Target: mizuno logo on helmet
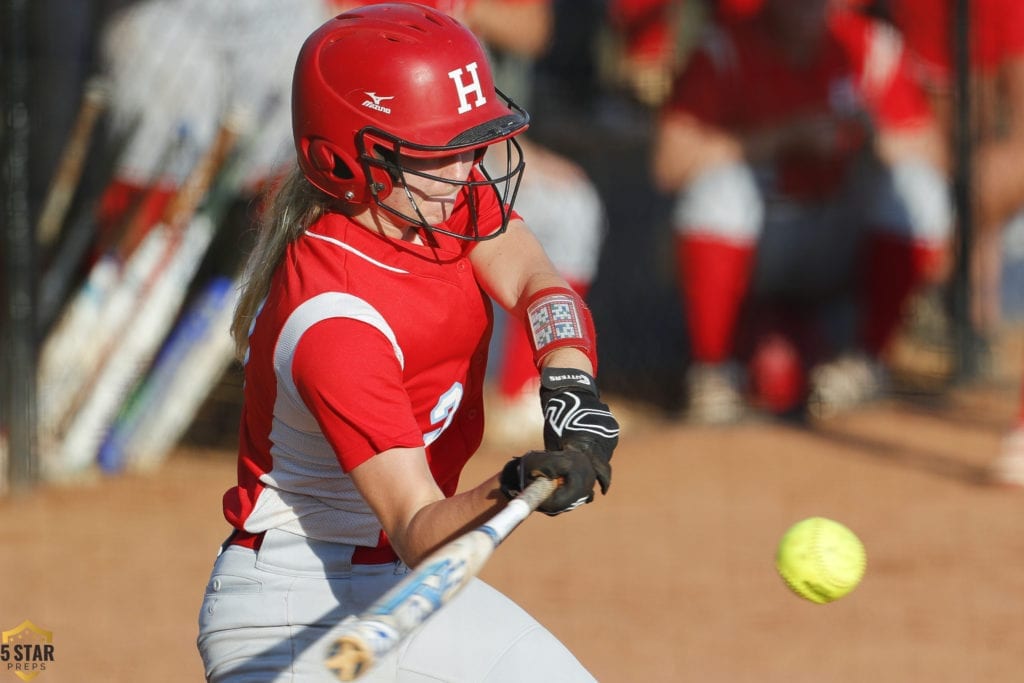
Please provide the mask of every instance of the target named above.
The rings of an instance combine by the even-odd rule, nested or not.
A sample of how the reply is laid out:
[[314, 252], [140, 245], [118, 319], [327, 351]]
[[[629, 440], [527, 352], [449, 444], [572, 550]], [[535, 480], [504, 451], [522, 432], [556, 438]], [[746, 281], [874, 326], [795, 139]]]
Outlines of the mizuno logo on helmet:
[[[463, 67], [453, 70], [448, 73], [449, 78], [454, 82], [461, 103], [456, 113], [462, 114], [468, 112], [474, 107], [482, 106], [487, 101], [482, 89], [477, 72], [478, 65], [475, 61]], [[468, 72], [470, 80], [467, 84], [463, 79], [463, 72]], [[476, 96], [475, 101], [471, 104], [468, 97], [474, 92]]]
[[365, 100], [362, 104], [362, 106], [387, 114], [391, 114], [391, 108], [381, 105], [381, 102], [387, 100], [394, 99], [394, 96], [380, 96], [373, 92], [364, 91], [369, 99]]

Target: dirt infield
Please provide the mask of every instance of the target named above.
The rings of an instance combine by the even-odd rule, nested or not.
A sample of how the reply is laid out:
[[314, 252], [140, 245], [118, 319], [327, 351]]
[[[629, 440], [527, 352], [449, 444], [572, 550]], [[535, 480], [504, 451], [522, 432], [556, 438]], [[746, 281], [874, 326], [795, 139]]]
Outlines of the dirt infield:
[[[533, 517], [511, 537], [485, 571], [484, 577], [523, 605], [565, 641], [602, 682], [671, 681], [787, 683], [1020, 681], [1024, 664], [1024, 492], [987, 487], [982, 476], [1014, 414], [1019, 384], [1019, 363], [980, 386], [962, 387], [938, 401], [893, 400], [810, 430], [762, 422], [729, 429], [707, 429], [633, 416], [615, 458], [615, 481], [607, 499], [560, 518]], [[0, 629], [9, 631], [26, 619], [52, 632], [55, 657], [37, 683], [97, 681], [132, 683], [202, 680], [194, 644], [196, 612], [215, 549], [225, 534], [218, 501], [233, 477], [234, 464], [228, 451], [179, 450], [156, 475], [111, 478], [71, 489], [43, 489], [1, 501]], [[870, 562], [864, 583], [846, 599], [821, 607], [790, 595], [773, 570], [774, 545], [790, 523], [813, 514], [834, 517], [858, 532], [867, 547]], [[464, 479], [470, 483], [502, 464], [509, 452], [489, 447], [474, 461]], [[0, 662], [0, 683], [20, 680]], [[1024, 358], [1024, 345], [1016, 343], [1007, 357]]]

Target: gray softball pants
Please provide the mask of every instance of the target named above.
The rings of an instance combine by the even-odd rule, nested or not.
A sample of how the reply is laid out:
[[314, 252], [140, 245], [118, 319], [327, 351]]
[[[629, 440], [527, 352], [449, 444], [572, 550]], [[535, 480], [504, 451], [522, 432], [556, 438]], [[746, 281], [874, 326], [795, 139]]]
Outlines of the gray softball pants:
[[[198, 645], [209, 683], [330, 683], [335, 680], [324, 664], [334, 628], [345, 616], [362, 611], [410, 571], [402, 564], [352, 565], [352, 546], [323, 542], [276, 530], [267, 533], [258, 551], [228, 544], [217, 557], [200, 610]], [[546, 681], [564, 683], [595, 680], [561, 642], [513, 602], [482, 581], [476, 580], [360, 680], [370, 682], [534, 683]]]

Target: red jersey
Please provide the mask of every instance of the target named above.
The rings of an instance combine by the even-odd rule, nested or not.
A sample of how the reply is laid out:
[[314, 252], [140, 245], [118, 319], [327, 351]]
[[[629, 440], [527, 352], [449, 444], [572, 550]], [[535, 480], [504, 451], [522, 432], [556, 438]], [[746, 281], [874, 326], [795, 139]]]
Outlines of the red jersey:
[[[796, 67], [785, 60], [767, 23], [759, 15], [747, 21], [723, 23], [697, 51], [675, 82], [665, 112], [686, 112], [705, 122], [741, 135], [803, 116], [823, 113], [852, 119], [865, 114], [876, 128], [897, 129], [915, 127], [932, 118], [927, 99], [917, 83], [910, 77], [909, 64], [893, 29], [850, 12], [833, 12], [817, 59], [805, 67]], [[858, 149], [851, 148], [828, 159], [790, 155], [776, 161], [780, 191], [804, 198], [823, 197], [836, 188]]]
[[[321, 218], [290, 244], [272, 280], [270, 291], [250, 331], [246, 370], [237, 485], [224, 495], [224, 515], [233, 526], [255, 534], [274, 527], [317, 539], [373, 547], [387, 543], [376, 517], [346, 473], [376, 454], [391, 448], [425, 446], [430, 469], [445, 496], [455, 494], [462, 468], [481, 443], [483, 428], [482, 389], [493, 317], [490, 301], [478, 284], [468, 255], [474, 244], [436, 233], [437, 247], [415, 245], [383, 237], [333, 212]], [[493, 231], [500, 223], [499, 204], [492, 191], [478, 188], [481, 232]], [[464, 203], [442, 227], [464, 235], [469, 212]]]
[[[952, 3], [932, 0], [890, 0], [892, 20], [904, 35], [909, 51], [914, 55], [916, 73], [929, 85], [943, 89], [949, 87], [954, 72], [953, 41], [949, 27], [953, 26]], [[968, 3], [970, 10], [971, 44], [970, 63], [981, 74], [991, 74], [1008, 59], [1024, 58], [1024, 3], [1019, 0], [973, 0]]]

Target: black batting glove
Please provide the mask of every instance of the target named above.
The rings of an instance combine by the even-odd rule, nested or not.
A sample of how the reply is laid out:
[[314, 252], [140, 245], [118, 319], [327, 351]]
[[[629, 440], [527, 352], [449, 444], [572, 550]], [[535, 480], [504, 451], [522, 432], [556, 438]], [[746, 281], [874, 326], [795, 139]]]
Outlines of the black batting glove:
[[572, 510], [593, 500], [596, 475], [589, 456], [575, 449], [564, 451], [531, 451], [508, 462], [501, 472], [499, 479], [502, 492], [511, 499], [516, 496], [538, 477], [543, 477], [554, 480], [560, 480], [560, 484], [548, 499], [541, 504], [537, 509], [549, 515], [555, 515]]
[[543, 432], [545, 448], [551, 451], [577, 451], [585, 454], [590, 461], [603, 495], [608, 491], [611, 478], [610, 460], [619, 438], [619, 425], [606, 404], [600, 401], [598, 388], [595, 379], [587, 373], [578, 369], [544, 368], [541, 372], [540, 396], [544, 418], [544, 428]]

